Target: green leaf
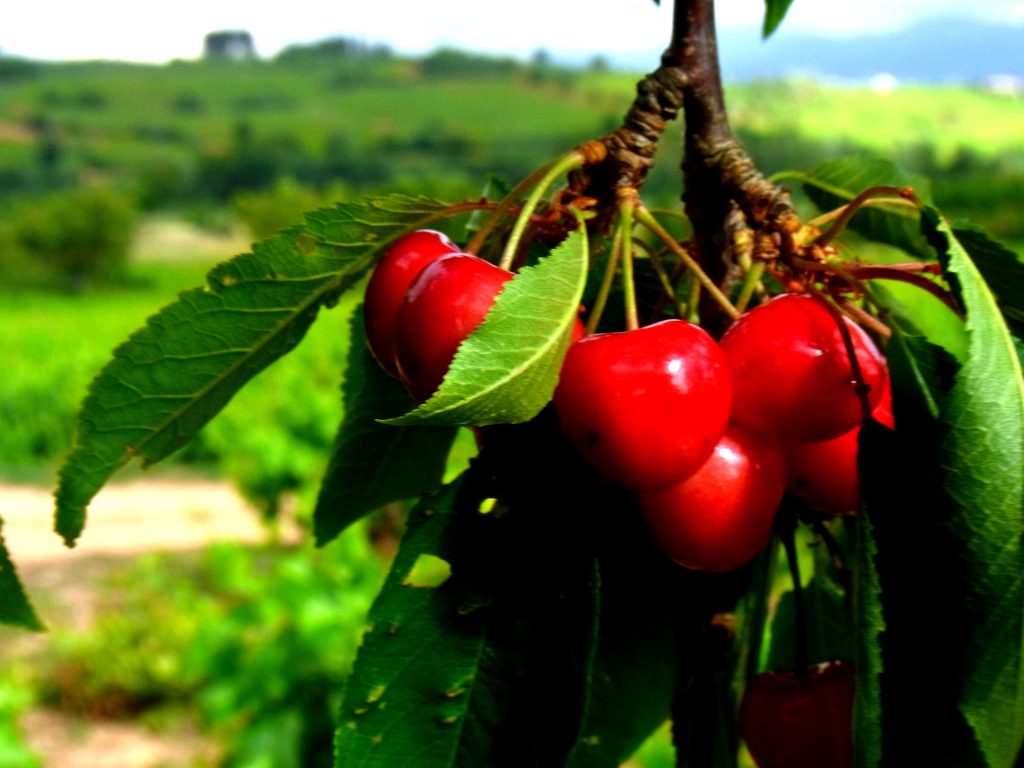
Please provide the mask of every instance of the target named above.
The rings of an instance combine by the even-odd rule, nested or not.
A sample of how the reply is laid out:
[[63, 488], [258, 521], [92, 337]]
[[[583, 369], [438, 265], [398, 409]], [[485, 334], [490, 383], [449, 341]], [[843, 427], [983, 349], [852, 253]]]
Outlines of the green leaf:
[[[880, 765], [882, 757], [882, 725], [881, 678], [883, 663], [880, 641], [885, 629], [881, 597], [882, 589], [875, 561], [877, 553], [870, 516], [870, 496], [865, 501], [866, 511], [858, 517], [854, 534], [853, 561], [854, 576], [853, 591], [856, 686], [856, 695], [854, 704], [855, 764], [858, 768], [875, 768]], [[871, 419], [860, 431], [861, 454], [876, 452], [878, 442], [886, 438], [888, 430]]]
[[333, 305], [344, 291], [353, 285], [388, 243], [406, 231], [438, 217], [444, 206], [434, 201], [391, 196], [307, 214], [306, 223], [256, 245], [252, 252], [223, 263], [210, 272], [205, 286], [182, 293], [179, 299], [159, 312], [115, 350], [113, 358], [93, 381], [80, 411], [73, 448], [60, 471], [57, 498], [57, 530], [71, 545], [84, 527], [86, 505], [117, 469], [136, 456], [149, 466], [187, 443], [251, 378], [297, 345], [321, 308]]
[[765, 40], [774, 33], [785, 17], [793, 0], [765, 0], [766, 7], [762, 33]]
[[958, 223], [953, 230], [953, 234], [966, 251], [996, 298], [1003, 315], [1017, 336], [1024, 334], [1024, 262], [1019, 255], [994, 239], [983, 230], [970, 224]]
[[412, 401], [404, 386], [383, 371], [364, 342], [363, 315], [361, 310], [353, 314], [346, 378], [343, 388], [344, 402], [344, 417], [335, 441], [314, 512], [314, 533], [318, 544], [325, 544], [360, 517], [390, 502], [412, 498], [440, 488], [449, 451], [456, 432], [453, 427], [397, 426], [382, 424], [380, 419], [412, 405]]
[[415, 753], [417, 767], [453, 766], [464, 734], [474, 727], [469, 722], [470, 708], [489, 696], [477, 683], [485, 648], [482, 622], [479, 615], [458, 613], [451, 591], [405, 584], [421, 555], [444, 556], [443, 538], [452, 516], [459, 485], [452, 485], [439, 496], [423, 500], [411, 513], [406, 534], [386, 581], [368, 616], [370, 622], [343, 698], [335, 747], [335, 765], [348, 767], [401, 765]]
[[[696, 587], [685, 588], [683, 570], [656, 552], [628, 494], [594, 485], [592, 471], [579, 461], [561, 435], [553, 412], [549, 409], [527, 424], [493, 426], [484, 430], [484, 450], [459, 481], [414, 509], [392, 571], [370, 614], [370, 626], [343, 698], [336, 748], [337, 766], [388, 766], [406, 763], [414, 753], [417, 767], [507, 765], [619, 766], [667, 716], [676, 677], [676, 655], [690, 640], [677, 631], [682, 601], [700, 602], [706, 592]], [[421, 575], [437, 564], [443, 559], [451, 573], [445, 581]]]
[[45, 628], [31, 604], [8, 553], [2, 534], [3, 521], [0, 517], [0, 623], [16, 626], [35, 631], [44, 631]]
[[[840, 158], [822, 163], [809, 174], [802, 176], [804, 191], [820, 210], [827, 211], [849, 202], [866, 189], [877, 186], [912, 187], [919, 198], [926, 200], [930, 199], [930, 184], [926, 178], [907, 173], [889, 161], [873, 156], [859, 155]], [[916, 256], [925, 257], [933, 255], [920, 233], [919, 213], [915, 208], [902, 205], [889, 205], [882, 207], [866, 207], [856, 213], [850, 222], [849, 228], [875, 241], [892, 245]]]
[[960, 706], [991, 766], [1012, 766], [1024, 741], [1024, 594], [1024, 550], [1021, 543], [1024, 526], [1024, 377], [1013, 339], [1003, 319], [996, 300], [970, 256], [937, 211], [928, 207], [921, 217], [926, 236], [939, 250], [946, 269], [954, 275], [967, 313], [968, 356], [943, 407], [942, 482], [952, 510], [951, 525], [960, 542], [963, 572], [969, 591], [965, 608], [970, 621], [965, 630], [966, 649], [960, 663], [964, 688]]
[[[837, 659], [853, 659], [852, 628], [844, 595], [830, 588], [824, 580], [815, 578], [804, 587], [803, 596], [806, 614], [807, 663], [812, 664]], [[794, 655], [797, 628], [794, 593], [790, 590], [781, 595], [772, 624], [772, 641], [766, 668], [773, 670], [796, 670]]]
[[[875, 551], [871, 558], [877, 574], [885, 630], [877, 640], [881, 653], [881, 689], [867, 688], [868, 701], [862, 701], [855, 711], [859, 726], [872, 714], [876, 693], [880, 695], [882, 764], [944, 766], [983, 765], [976, 743], [958, 707], [961, 694], [959, 663], [965, 652], [964, 636], [970, 620], [963, 609], [972, 590], [960, 566], [960, 544], [952, 532], [951, 513], [939, 480], [945, 472], [938, 449], [942, 436], [940, 413], [960, 367], [947, 351], [895, 323], [887, 351], [891, 377], [896, 431], [885, 440], [873, 439], [859, 457], [865, 502]], [[861, 628], [873, 633], [868, 604], [860, 608]], [[875, 753], [875, 747], [861, 751], [861, 761]], [[888, 433], [875, 429], [864, 436], [876, 438]], [[857, 640], [866, 647], [872, 641], [870, 636]], [[869, 721], [870, 735], [876, 726]]]
[[585, 233], [574, 232], [548, 256], [535, 265], [524, 269], [505, 285], [485, 320], [460, 347], [438, 391], [426, 402], [403, 416], [388, 420], [388, 424], [467, 424], [484, 425], [522, 422], [534, 418], [551, 399], [577, 314], [587, 276], [588, 258]]

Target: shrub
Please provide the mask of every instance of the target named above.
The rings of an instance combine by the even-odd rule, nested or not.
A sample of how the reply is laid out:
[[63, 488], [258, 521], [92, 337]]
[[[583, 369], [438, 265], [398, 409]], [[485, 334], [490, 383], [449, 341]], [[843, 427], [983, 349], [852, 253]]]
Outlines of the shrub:
[[17, 246], [26, 257], [75, 289], [82, 289], [92, 280], [117, 275], [126, 264], [136, 221], [136, 212], [132, 199], [112, 189], [89, 187], [61, 192], [25, 203], [17, 208], [14, 219], [14, 239]]

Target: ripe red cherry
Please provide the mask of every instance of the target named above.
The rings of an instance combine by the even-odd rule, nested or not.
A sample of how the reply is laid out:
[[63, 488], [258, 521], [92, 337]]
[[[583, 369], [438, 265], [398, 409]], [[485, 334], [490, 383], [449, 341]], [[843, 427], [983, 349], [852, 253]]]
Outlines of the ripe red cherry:
[[442, 233], [432, 230], [417, 230], [404, 235], [392, 244], [379, 260], [367, 284], [364, 303], [364, 316], [367, 339], [371, 351], [378, 362], [392, 377], [399, 378], [395, 357], [398, 316], [410, 284], [424, 267], [444, 255], [459, 251], [458, 247]]
[[[738, 319], [723, 336], [720, 343], [733, 376], [735, 388], [732, 420], [755, 431], [800, 440], [823, 440], [838, 436], [858, 425], [862, 419], [862, 410], [843, 336], [833, 315], [820, 300], [807, 295], [787, 294], [775, 298], [751, 310]], [[843, 318], [851, 336], [864, 383], [869, 387], [869, 401], [872, 407], [880, 401], [887, 379], [886, 366], [873, 342], [859, 326]]]
[[607, 478], [632, 490], [666, 486], [696, 471], [708, 457], [726, 428], [731, 400], [731, 384], [722, 354], [714, 340], [699, 326], [679, 320], [669, 320], [630, 331], [595, 334], [581, 339], [569, 347], [554, 395], [554, 404], [565, 434], [585, 458]]
[[855, 674], [852, 665], [842, 661], [833, 661], [811, 667], [802, 676], [792, 672], [765, 672], [748, 681], [742, 697], [739, 715], [741, 734], [756, 765], [761, 768], [850, 768], [853, 764], [852, 716], [855, 687]]
[[640, 509], [663, 550], [674, 560], [687, 567], [697, 570], [715, 572], [731, 571], [756, 557], [770, 541], [775, 514], [784, 494], [785, 467], [781, 446], [776, 440], [730, 425], [708, 460], [693, 474], [677, 483], [661, 489], [636, 493]]
[[512, 273], [470, 254], [458, 253], [443, 256], [428, 264], [412, 281], [398, 316], [396, 354], [399, 371], [414, 399], [421, 402], [428, 400], [440, 385], [459, 346], [483, 321], [505, 283], [513, 277]]
[[[860, 506], [860, 481], [857, 461], [860, 425], [838, 437], [822, 441], [786, 441], [783, 446], [787, 465], [787, 490], [810, 508], [826, 514], [837, 515], [855, 512]], [[872, 411], [873, 418], [891, 429], [894, 423], [890, 388], [887, 386], [879, 403]]]

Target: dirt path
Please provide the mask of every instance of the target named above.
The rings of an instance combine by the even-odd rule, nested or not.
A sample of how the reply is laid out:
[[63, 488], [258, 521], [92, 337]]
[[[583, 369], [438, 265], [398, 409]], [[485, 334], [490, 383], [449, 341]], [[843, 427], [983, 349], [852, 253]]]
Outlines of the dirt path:
[[[48, 489], [0, 483], [0, 515], [4, 520], [3, 535], [15, 565], [43, 621], [53, 629], [84, 629], [93, 621], [98, 584], [106, 574], [142, 552], [193, 550], [218, 539], [258, 543], [266, 535], [255, 514], [226, 483], [213, 481], [146, 479], [106, 487], [92, 503], [86, 528], [76, 547], [68, 550], [53, 530], [53, 499]], [[88, 721], [55, 711], [40, 708], [26, 714], [20, 721], [28, 743], [40, 755], [43, 768], [193, 768], [215, 764], [215, 746], [192, 732], [156, 733], [132, 723]], [[49, 642], [49, 635], [18, 634], [0, 650], [0, 656], [30, 653]]]
[[264, 536], [255, 513], [238, 497], [229, 484], [216, 481], [183, 481], [146, 479], [106, 487], [92, 502], [84, 533], [74, 548], [68, 549], [53, 531], [53, 500], [50, 490], [35, 487], [0, 484], [0, 513], [4, 520], [3, 534], [15, 564], [20, 568], [47, 563], [66, 563], [99, 555], [122, 555], [155, 550], [173, 550], [194, 548], [212, 540], [258, 541]]

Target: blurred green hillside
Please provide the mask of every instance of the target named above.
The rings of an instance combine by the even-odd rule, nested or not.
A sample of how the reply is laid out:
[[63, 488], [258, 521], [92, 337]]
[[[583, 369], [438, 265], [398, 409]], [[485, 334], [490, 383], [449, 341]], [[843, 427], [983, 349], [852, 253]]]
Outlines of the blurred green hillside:
[[[83, 184], [107, 183], [125, 192], [143, 211], [169, 208], [210, 224], [237, 193], [267, 190], [283, 178], [313, 189], [355, 194], [386, 188], [451, 198], [478, 194], [487, 173], [515, 180], [553, 155], [615, 126], [632, 98], [637, 73], [610, 72], [597, 64], [588, 70], [556, 67], [539, 55], [531, 64], [442, 49], [419, 59], [397, 57], [386, 51], [337, 40], [287, 50], [271, 61], [181, 61], [159, 66], [101, 62], [48, 64], [0, 58], [0, 199], [19, 199]], [[1024, 241], [1024, 227], [1015, 213], [1024, 201], [1024, 99], [966, 87], [904, 87], [886, 92], [785, 81], [738, 84], [728, 90], [730, 111], [737, 130], [765, 171], [810, 167], [824, 159], [855, 151], [880, 151], [909, 169], [934, 178], [937, 202], [951, 214], [969, 216], [1008, 240]], [[666, 162], [651, 179], [646, 192], [660, 204], [671, 204], [678, 197], [676, 163]], [[670, 130], [665, 153], [678, 153]]]

